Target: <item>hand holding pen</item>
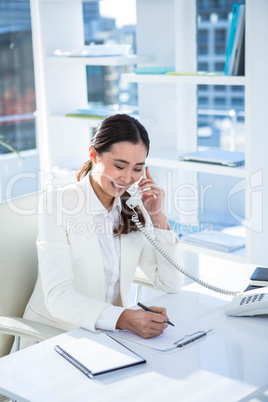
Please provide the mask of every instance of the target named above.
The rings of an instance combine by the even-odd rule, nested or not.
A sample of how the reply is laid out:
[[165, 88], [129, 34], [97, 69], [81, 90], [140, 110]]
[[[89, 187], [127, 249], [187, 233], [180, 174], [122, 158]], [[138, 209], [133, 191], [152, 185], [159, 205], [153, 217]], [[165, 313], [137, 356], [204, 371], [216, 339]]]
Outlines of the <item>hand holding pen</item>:
[[[133, 332], [137, 334], [146, 339], [155, 337], [161, 335], [165, 330], [168, 326], [168, 319], [166, 309], [163, 307], [152, 307], [150, 308], [140, 304], [139, 305], [143, 307], [140, 309], [125, 309], [119, 317], [116, 325], [116, 329], [125, 329]], [[169, 322], [169, 326], [173, 324]]]
[[[138, 306], [142, 308], [146, 311], [148, 311], [154, 313], [158, 313], [158, 312], [146, 306], [139, 302], [140, 303], [137, 303]], [[167, 319], [167, 324], [172, 325], [170, 326], [174, 326], [174, 324], [168, 320]]]

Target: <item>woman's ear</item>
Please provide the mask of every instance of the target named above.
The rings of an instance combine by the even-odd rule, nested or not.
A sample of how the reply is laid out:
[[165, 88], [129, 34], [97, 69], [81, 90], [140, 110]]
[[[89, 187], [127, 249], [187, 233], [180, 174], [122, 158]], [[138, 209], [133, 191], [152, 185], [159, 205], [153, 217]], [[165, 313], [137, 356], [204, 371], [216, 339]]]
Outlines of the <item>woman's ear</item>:
[[93, 146], [90, 146], [89, 149], [89, 157], [91, 161], [95, 164], [97, 162], [96, 159], [96, 152]]

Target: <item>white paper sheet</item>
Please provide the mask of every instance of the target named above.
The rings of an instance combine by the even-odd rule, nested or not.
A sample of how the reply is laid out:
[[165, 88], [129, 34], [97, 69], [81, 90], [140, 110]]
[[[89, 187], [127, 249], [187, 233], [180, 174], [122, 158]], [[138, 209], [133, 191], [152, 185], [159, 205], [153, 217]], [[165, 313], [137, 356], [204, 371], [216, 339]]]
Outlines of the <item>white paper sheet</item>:
[[186, 337], [199, 332], [200, 331], [206, 332], [211, 329], [211, 325], [209, 325], [209, 322], [202, 320], [202, 323], [178, 319], [177, 320], [172, 318], [172, 322], [175, 326], [168, 325], [168, 328], [160, 335], [156, 337], [148, 339], [145, 339], [134, 333], [129, 331], [120, 331], [116, 333], [112, 333], [111, 335], [120, 341], [120, 339], [126, 340], [132, 342], [148, 347], [152, 349], [163, 351], [168, 351], [173, 349], [177, 347], [177, 343]]

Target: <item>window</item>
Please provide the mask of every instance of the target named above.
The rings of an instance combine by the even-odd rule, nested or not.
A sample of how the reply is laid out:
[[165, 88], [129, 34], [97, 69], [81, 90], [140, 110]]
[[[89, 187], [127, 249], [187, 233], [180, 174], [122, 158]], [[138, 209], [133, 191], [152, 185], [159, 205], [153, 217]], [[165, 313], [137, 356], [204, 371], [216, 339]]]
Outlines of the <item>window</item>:
[[232, 107], [236, 108], [240, 110], [244, 108], [244, 98], [240, 97], [234, 98], [234, 97], [231, 99]]
[[[104, 1], [94, 2], [87, 2], [83, 3], [84, 30], [85, 36], [85, 45], [89, 44], [93, 42], [97, 44], [110, 44], [115, 43], [131, 45], [131, 53], [136, 53], [136, 19], [135, 0], [130, 0], [126, 2], [123, 0], [114, 0], [111, 2]], [[122, 108], [130, 106], [137, 108], [137, 84], [122, 83], [120, 77], [122, 73], [133, 72], [133, 66], [87, 66], [88, 102], [90, 106], [107, 105], [111, 105]]]
[[203, 106], [208, 104], [208, 99], [209, 98], [205, 97], [199, 96], [201, 97], [198, 97], [199, 104]]
[[226, 52], [226, 29], [215, 29], [215, 38], [214, 44], [215, 54], [225, 54]]
[[225, 62], [215, 62], [215, 68], [214, 66], [215, 71], [219, 72], [223, 72], [224, 70], [224, 68]]
[[208, 63], [206, 62], [198, 62], [198, 71], [208, 71]]
[[216, 97], [215, 96], [214, 101], [215, 106], [220, 107], [225, 107], [226, 103], [226, 98], [222, 97]]
[[244, 87], [242, 86], [232, 86], [231, 89], [232, 92], [240, 92], [244, 93]]
[[[32, 40], [31, 33], [31, 27], [29, 1], [21, 1], [19, 2], [7, 0], [0, 3], [1, 24], [0, 39], [0, 69], [1, 73], [0, 88], [0, 131], [6, 142], [15, 148], [19, 151], [36, 148], [35, 134], [34, 111], [36, 110], [35, 99], [35, 92], [33, 68]], [[11, 152], [7, 147], [0, 146], [0, 154]]]
[[199, 31], [198, 40], [198, 52], [200, 55], [204, 55], [208, 54], [208, 31], [204, 29], [203, 29]]
[[214, 85], [213, 87], [215, 91], [221, 92], [219, 91], [225, 91], [226, 90], [226, 86], [222, 85]]
[[[8, 195], [6, 190], [11, 179], [20, 174], [28, 174], [35, 171], [36, 177], [39, 166], [38, 153], [36, 149], [36, 135], [34, 114], [36, 109], [33, 58], [31, 25], [30, 8], [30, 0], [1, 0], [0, 5], [0, 120], [0, 135], [6, 146], [0, 145], [0, 200], [4, 200], [8, 197], [13, 197], [37, 190], [37, 180], [20, 180], [20, 182], [16, 182]], [[20, 157], [17, 156], [12, 150], [20, 151]]]

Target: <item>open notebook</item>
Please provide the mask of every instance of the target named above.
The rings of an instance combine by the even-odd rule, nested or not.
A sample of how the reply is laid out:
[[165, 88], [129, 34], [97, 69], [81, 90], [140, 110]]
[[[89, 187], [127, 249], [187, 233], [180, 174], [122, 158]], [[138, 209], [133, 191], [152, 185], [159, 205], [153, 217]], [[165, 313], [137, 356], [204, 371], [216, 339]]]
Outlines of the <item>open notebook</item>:
[[95, 340], [91, 338], [85, 338], [77, 339], [55, 346], [54, 350], [63, 357], [70, 363], [90, 378], [103, 374], [117, 370], [141, 364], [147, 361], [106, 334], [104, 333], [98, 335]]

